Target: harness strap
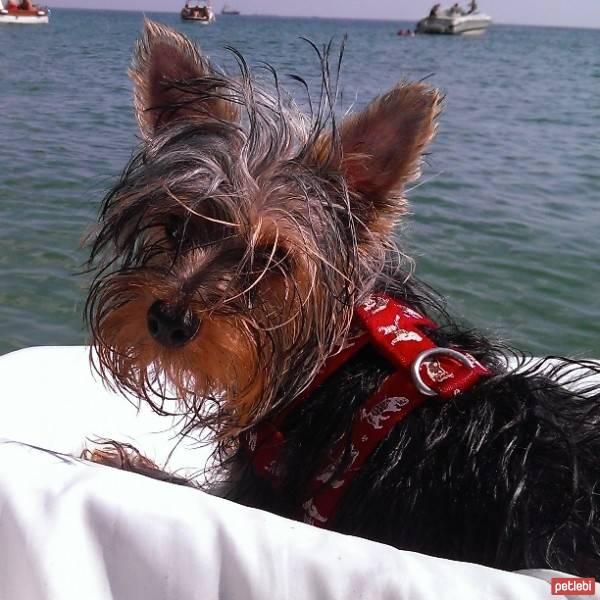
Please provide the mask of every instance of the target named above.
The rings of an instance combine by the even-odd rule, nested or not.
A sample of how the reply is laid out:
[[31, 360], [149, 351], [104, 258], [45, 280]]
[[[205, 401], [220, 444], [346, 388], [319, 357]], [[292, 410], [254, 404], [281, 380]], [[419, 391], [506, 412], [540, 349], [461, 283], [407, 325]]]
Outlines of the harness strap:
[[469, 354], [455, 349], [438, 347], [424, 332], [422, 328], [437, 329], [436, 324], [404, 303], [384, 294], [374, 294], [356, 308], [356, 317], [363, 331], [345, 348], [331, 359], [307, 391], [271, 424], [261, 424], [243, 436], [242, 443], [251, 456], [255, 470], [275, 487], [281, 484], [280, 457], [285, 439], [280, 430], [288, 414], [330, 376], [361, 349], [369, 343], [394, 366], [395, 370], [358, 410], [349, 439], [340, 440], [333, 447], [325, 463], [309, 484], [306, 497], [297, 515], [299, 519], [320, 527], [327, 527], [344, 492], [375, 450], [395, 426], [430, 396], [444, 401], [459, 395], [470, 388], [484, 376], [489, 376], [490, 372]]

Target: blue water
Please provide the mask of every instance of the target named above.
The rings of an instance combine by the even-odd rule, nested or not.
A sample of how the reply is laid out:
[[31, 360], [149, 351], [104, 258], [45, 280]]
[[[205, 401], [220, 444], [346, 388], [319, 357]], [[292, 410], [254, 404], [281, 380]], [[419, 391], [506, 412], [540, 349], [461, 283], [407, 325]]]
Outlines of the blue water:
[[[485, 328], [523, 348], [538, 353], [572, 353], [600, 357], [600, 30], [587, 30], [494, 26], [481, 38], [428, 37], [400, 38], [394, 32], [411, 23], [253, 17], [225, 17], [208, 27], [182, 22], [175, 13], [148, 15], [192, 35], [217, 62], [232, 66], [224, 45], [237, 46], [254, 64], [266, 59], [283, 73], [297, 73], [313, 81], [319, 72], [312, 53], [300, 35], [320, 43], [349, 34], [343, 80], [344, 99], [358, 108], [399, 80], [425, 78], [446, 93], [446, 108], [420, 185], [411, 192], [412, 213], [401, 242], [417, 260], [417, 274], [448, 297], [453, 310], [473, 324]], [[125, 71], [143, 19], [139, 13], [54, 10], [49, 26], [0, 26], [0, 353], [35, 344], [79, 344], [87, 340], [81, 314], [88, 279], [76, 274], [87, 255], [79, 241], [92, 226], [102, 194], [125, 163], [138, 139], [131, 104], [131, 88]]]

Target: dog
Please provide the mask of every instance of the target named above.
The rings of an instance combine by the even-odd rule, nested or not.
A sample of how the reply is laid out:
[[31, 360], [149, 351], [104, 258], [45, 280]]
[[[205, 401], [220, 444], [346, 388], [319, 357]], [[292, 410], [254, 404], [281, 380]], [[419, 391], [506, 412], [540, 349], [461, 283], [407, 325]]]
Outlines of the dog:
[[[395, 243], [394, 229], [406, 213], [405, 187], [419, 176], [425, 150], [434, 136], [443, 101], [440, 93], [424, 83], [401, 83], [355, 114], [336, 119], [337, 73], [330, 65], [328, 49], [319, 50], [323, 88], [306, 115], [283, 90], [273, 69], [271, 86], [258, 82], [242, 56], [234, 50], [240, 73], [232, 77], [215, 68], [189, 39], [167, 27], [147, 21], [133, 58], [134, 107], [142, 136], [141, 146], [104, 200], [91, 242], [90, 267], [96, 271], [86, 304], [95, 367], [109, 385], [149, 403], [158, 412], [184, 415], [183, 431], [208, 430], [215, 445], [215, 487], [226, 498], [318, 526], [379, 541], [402, 549], [509, 570], [545, 567], [583, 576], [600, 576], [600, 393], [590, 377], [600, 373], [595, 363], [556, 357], [535, 361], [457, 322], [447, 313], [443, 299], [412, 275], [411, 262]], [[128, 448], [118, 460], [99, 453], [95, 459], [137, 470]], [[154, 470], [141, 460], [143, 473]]]

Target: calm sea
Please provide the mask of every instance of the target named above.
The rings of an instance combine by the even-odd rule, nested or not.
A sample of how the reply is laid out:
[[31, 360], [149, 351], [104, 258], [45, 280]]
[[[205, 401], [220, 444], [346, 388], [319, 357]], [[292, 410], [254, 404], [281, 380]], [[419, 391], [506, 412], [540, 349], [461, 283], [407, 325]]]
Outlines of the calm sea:
[[[223, 46], [234, 45], [254, 63], [269, 61], [283, 73], [297, 73], [311, 80], [318, 73], [314, 56], [300, 35], [320, 43], [349, 34], [343, 80], [344, 99], [358, 108], [402, 78], [417, 80], [426, 77], [447, 94], [446, 110], [420, 186], [410, 193], [413, 213], [402, 242], [417, 259], [417, 274], [447, 296], [456, 314], [534, 353], [575, 353], [600, 358], [600, 30], [585, 30], [494, 26], [481, 38], [426, 37], [400, 38], [395, 32], [414, 23], [253, 17], [225, 17], [208, 27], [183, 22], [174, 14], [148, 15], [178, 28], [198, 40], [205, 50], [226, 66], [233, 62]], [[87, 278], [76, 274], [86, 255], [79, 242], [93, 223], [101, 195], [125, 163], [138, 139], [131, 107], [131, 92], [126, 70], [133, 44], [143, 22], [141, 13], [54, 10], [50, 26], [0, 26], [0, 353], [32, 345], [84, 343], [87, 336], [81, 318]]]

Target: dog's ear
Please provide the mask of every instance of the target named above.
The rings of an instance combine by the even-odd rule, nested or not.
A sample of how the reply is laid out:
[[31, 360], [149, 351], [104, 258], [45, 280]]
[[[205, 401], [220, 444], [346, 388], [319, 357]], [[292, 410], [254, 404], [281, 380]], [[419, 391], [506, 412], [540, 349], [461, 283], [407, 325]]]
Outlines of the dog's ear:
[[406, 211], [406, 204], [402, 194], [406, 184], [420, 176], [422, 158], [424, 150], [435, 134], [437, 117], [441, 109], [441, 93], [423, 84], [400, 84], [395, 88], [371, 102], [362, 112], [348, 117], [340, 124], [336, 142], [322, 144], [318, 151], [320, 165], [327, 163], [344, 175], [352, 200], [352, 209], [358, 221], [374, 233], [385, 234], [390, 232], [396, 219]]
[[134, 83], [134, 104], [137, 119], [143, 136], [149, 138], [162, 128], [176, 121], [187, 120], [216, 120], [237, 121], [237, 110], [233, 103], [223, 98], [219, 91], [220, 78], [213, 70], [208, 59], [201, 55], [197, 47], [185, 36], [168, 27], [146, 19], [143, 33], [137, 43], [129, 73]]

